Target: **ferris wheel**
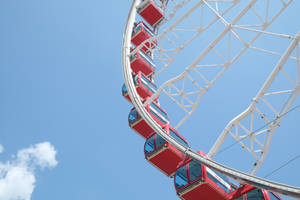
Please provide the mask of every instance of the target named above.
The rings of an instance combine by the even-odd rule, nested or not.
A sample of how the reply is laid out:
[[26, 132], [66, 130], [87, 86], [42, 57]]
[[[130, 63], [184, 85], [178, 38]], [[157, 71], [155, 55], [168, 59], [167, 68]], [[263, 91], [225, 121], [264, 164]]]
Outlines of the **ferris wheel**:
[[[272, 199], [269, 195], [275, 195], [274, 199], [281, 199], [275, 193], [283, 194], [295, 198], [300, 198], [300, 188], [295, 186], [287, 185], [256, 176], [268, 155], [274, 134], [287, 114], [300, 106], [297, 97], [300, 92], [300, 33], [285, 33], [283, 24], [280, 29], [274, 25], [282, 16], [293, 17], [289, 15], [288, 9], [300, 2], [289, 0], [151, 0], [133, 0], [127, 21], [123, 40], [122, 53], [122, 60], [124, 79], [125, 83], [122, 89], [123, 96], [134, 105], [128, 118], [130, 127], [145, 139], [145, 156], [148, 161], [167, 176], [174, 178], [177, 193], [181, 199], [192, 200], [207, 193], [212, 187], [217, 192], [216, 196], [203, 196], [207, 199], [243, 199], [243, 195], [260, 189], [261, 193], [267, 199]], [[192, 118], [201, 114], [197, 113], [197, 109], [211, 88], [217, 87], [222, 78], [228, 74], [233, 73], [231, 69], [242, 65], [258, 65], [270, 69], [263, 83], [257, 84], [256, 94], [249, 99], [250, 103], [247, 108], [231, 120], [219, 134], [215, 136], [216, 140], [207, 153], [191, 149], [189, 145], [188, 134], [183, 131], [179, 133], [178, 129], [184, 130], [184, 125]], [[238, 151], [243, 151], [243, 159], [247, 169], [237, 169], [229, 164], [223, 164], [216, 161], [215, 157], [235, 144], [240, 147]], [[225, 175], [242, 185], [237, 186], [226, 179]], [[237, 84], [242, 86], [243, 79]], [[296, 31], [300, 31], [299, 27], [295, 26]]]

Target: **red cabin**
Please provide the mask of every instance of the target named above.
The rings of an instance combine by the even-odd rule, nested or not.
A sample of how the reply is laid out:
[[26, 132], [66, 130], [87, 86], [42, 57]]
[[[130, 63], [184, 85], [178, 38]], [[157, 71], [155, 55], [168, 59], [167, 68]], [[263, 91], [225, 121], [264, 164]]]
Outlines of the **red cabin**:
[[[137, 93], [138, 93], [142, 100], [144, 100], [149, 97], [150, 97], [156, 92], [157, 88], [155, 84], [141, 72], [138, 72], [133, 79], [134, 79], [134, 83], [136, 88]], [[131, 101], [126, 87], [125, 84], [124, 84], [122, 88], [122, 94], [130, 103]], [[157, 98], [156, 99], [157, 101]]]
[[131, 68], [134, 74], [136, 74], [140, 71], [145, 75], [149, 77], [154, 73], [155, 69], [155, 65], [150, 57], [146, 55], [143, 51], [139, 50], [141, 51], [137, 51], [135, 54], [131, 54], [130, 59]]
[[138, 7], [137, 11], [140, 15], [146, 21], [153, 27], [154, 27], [162, 21], [164, 17], [164, 14], [162, 10], [151, 0], [143, 0], [141, 4]]
[[[145, 158], [153, 165], [165, 174], [170, 177], [174, 176], [176, 170], [179, 163], [184, 161], [186, 157], [186, 155], [181, 152], [169, 143], [166, 141], [156, 133], [151, 136], [151, 137], [147, 139], [144, 146], [144, 150]], [[168, 124], [166, 124], [163, 128], [166, 133], [171, 136], [180, 143], [188, 148], [188, 144], [186, 140], [173, 128]]]
[[[196, 200], [200, 199], [211, 200], [226, 200], [230, 199], [231, 186], [227, 178], [227, 177], [216, 171], [207, 167], [199, 162], [192, 159], [193, 158], [189, 158], [181, 164], [177, 170], [175, 175], [174, 182], [176, 191], [180, 198], [184, 200]], [[202, 151], [198, 151], [199, 154], [205, 156], [205, 155]]]
[[248, 185], [246, 184], [232, 192], [232, 195], [231, 200], [282, 200], [279, 195], [276, 194], [272, 192], [270, 192], [264, 189], [260, 189], [253, 187], [255, 186]]
[[[142, 43], [150, 38], [152, 38], [154, 35], [150, 29], [148, 28], [144, 22], [139, 22], [138, 25], [137, 23], [133, 29], [131, 41], [135, 46], [139, 46]], [[154, 41], [146, 42], [142, 48], [142, 51], [145, 53], [152, 49], [157, 45], [157, 41], [156, 40], [152, 40]]]
[[[145, 138], [145, 139], [150, 137], [154, 132], [154, 131], [143, 119], [138, 113], [135, 108], [132, 108], [129, 114], [128, 118], [129, 126], [143, 137]], [[145, 106], [147, 111], [156, 122], [162, 127], [166, 124], [170, 123], [169, 122], [169, 121], [166, 111], [159, 106], [154, 100], [153, 102]]]

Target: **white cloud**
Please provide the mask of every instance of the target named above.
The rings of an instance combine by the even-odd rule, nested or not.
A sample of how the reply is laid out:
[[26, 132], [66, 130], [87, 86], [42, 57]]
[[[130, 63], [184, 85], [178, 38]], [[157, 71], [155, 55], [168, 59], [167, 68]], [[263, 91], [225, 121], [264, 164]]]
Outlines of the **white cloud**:
[[35, 187], [36, 180], [34, 175], [35, 171], [38, 167], [42, 168], [42, 169], [47, 167], [50, 168], [55, 167], [58, 163], [56, 160], [56, 151], [52, 145], [48, 142], [43, 142], [45, 143], [40, 143], [25, 149], [20, 150], [14, 158], [14, 159], [5, 163], [0, 163], [0, 200], [30, 200], [33, 191]]
[[43, 142], [45, 143], [40, 143], [26, 149], [20, 150], [17, 155], [17, 160], [22, 164], [28, 165], [29, 164], [37, 165], [43, 168], [48, 167], [53, 167], [57, 165], [57, 162], [55, 158], [56, 154], [56, 152], [53, 146], [48, 142]]
[[1, 154], [4, 150], [3, 146], [0, 144], [0, 152]]
[[16, 200], [20, 199], [25, 200], [29, 200], [34, 189], [35, 178], [33, 173], [27, 169], [23, 167], [15, 166], [11, 166], [6, 169], [3, 170], [7, 170], [4, 177], [0, 179], [0, 199], [3, 200]]

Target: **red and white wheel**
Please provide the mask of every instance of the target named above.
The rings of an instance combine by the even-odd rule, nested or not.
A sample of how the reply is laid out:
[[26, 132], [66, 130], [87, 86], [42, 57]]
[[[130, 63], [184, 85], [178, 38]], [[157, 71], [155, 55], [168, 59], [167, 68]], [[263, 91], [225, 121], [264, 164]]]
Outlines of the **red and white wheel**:
[[[122, 63], [127, 97], [132, 103], [144, 122], [152, 130], [187, 156], [204, 164], [208, 167], [228, 176], [242, 184], [247, 184], [273, 191], [292, 197], [300, 198], [300, 188], [279, 183], [255, 176], [266, 159], [271, 147], [271, 142], [275, 132], [280, 125], [283, 119], [289, 112], [297, 107], [297, 97], [300, 92], [300, 56], [299, 49], [300, 33], [296, 33], [300, 28], [295, 19], [294, 12], [289, 10], [300, 6], [298, 1], [287, 0], [158, 0], [134, 0], [130, 10], [124, 34], [122, 50]], [[189, 140], [191, 127], [195, 127], [193, 132], [202, 132], [201, 126], [207, 126], [207, 122], [201, 112], [196, 112], [198, 107], [207, 103], [206, 94], [211, 88], [218, 87], [218, 81], [222, 87], [223, 93], [218, 102], [229, 101], [238, 102], [236, 98], [243, 94], [250, 104], [248, 108], [231, 120], [220, 134], [216, 136], [217, 118], [228, 116], [215, 110], [207, 112], [211, 116], [209, 137], [204, 133], [200, 133], [202, 138], [209, 138], [214, 137], [216, 140], [208, 152], [207, 156], [202, 156], [184, 145], [165, 132], [163, 128], [166, 124], [161, 124], [149, 111], [152, 101], [158, 101], [158, 107], [162, 107], [170, 117], [170, 122], [175, 129], [180, 129], [182, 134]], [[151, 92], [146, 89], [137, 89], [137, 82], [133, 79], [140, 71], [148, 77], [143, 81], [154, 81], [157, 86], [156, 90]], [[230, 151], [229, 157], [242, 161], [236, 166], [232, 165], [230, 159], [222, 158], [217, 162], [214, 156], [226, 149], [228, 144], [237, 144], [238, 150]], [[232, 91], [225, 82], [227, 74], [239, 80]], [[244, 74], [235, 73], [232, 68], [247, 67]], [[279, 19], [284, 16], [291, 19], [292, 27], [287, 24], [282, 24], [283, 20]], [[144, 62], [140, 55], [150, 58], [155, 63]], [[192, 126], [188, 119], [192, 117], [197, 124]], [[134, 65], [133, 62], [140, 59], [140, 63]], [[137, 37], [137, 32], [142, 30], [141, 34]], [[240, 102], [245, 107], [247, 102]], [[142, 136], [148, 138], [149, 134]], [[195, 119], [196, 114], [199, 118]]]

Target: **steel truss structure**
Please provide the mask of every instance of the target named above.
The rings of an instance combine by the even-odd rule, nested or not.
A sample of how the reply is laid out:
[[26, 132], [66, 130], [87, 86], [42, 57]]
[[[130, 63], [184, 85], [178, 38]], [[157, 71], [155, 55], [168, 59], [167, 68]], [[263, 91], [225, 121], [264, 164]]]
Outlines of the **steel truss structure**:
[[[287, 50], [282, 56], [280, 60], [268, 79], [258, 93], [253, 99], [251, 105], [243, 112], [231, 121], [226, 127], [208, 154], [209, 158], [215, 155], [227, 136], [229, 134], [247, 150], [255, 159], [251, 173], [254, 174], [259, 168], [263, 162], [268, 152], [272, 137], [275, 131], [279, 126], [285, 114], [289, 111], [300, 91], [299, 66], [300, 59], [299, 58], [299, 42], [300, 34], [299, 32]], [[286, 90], [275, 90], [269, 91], [270, 87], [280, 72], [283, 74], [290, 86], [290, 88]], [[288, 59], [295, 59], [293, 73], [296, 74], [296, 80], [293, 80], [285, 71], [285, 65]], [[266, 98], [270, 99], [281, 95], [288, 96], [285, 98], [279, 98], [280, 103], [277, 101], [275, 106]], [[256, 126], [259, 120], [264, 122], [262, 123], [266, 125], [263, 130], [257, 129], [260, 127]], [[250, 118], [250, 122], [247, 127], [242, 122], [248, 118]], [[251, 141], [249, 147], [243, 142], [246, 138]], [[291, 58], [292, 51], [296, 51], [296, 58]], [[278, 110], [273, 107], [279, 106]], [[264, 135], [264, 137], [260, 136]]]
[[[130, 97], [134, 106], [143, 118], [159, 135], [189, 156], [245, 185], [245, 183], [293, 197], [300, 198], [300, 188], [274, 182], [254, 176], [266, 157], [274, 133], [285, 115], [290, 109], [300, 91], [300, 72], [299, 65], [300, 59], [299, 50], [300, 32], [296, 36], [268, 32], [267, 29], [283, 12], [294, 0], [276, 0], [276, 6], [273, 0], [250, 0], [244, 5], [245, 1], [235, 0], [200, 0], [190, 7], [187, 12], [176, 18], [176, 14], [182, 7], [191, 2], [191, 0], [170, 0], [168, 4], [161, 4], [161, 8], [165, 10], [167, 14], [164, 20], [155, 30], [159, 28], [164, 29], [160, 34], [145, 41], [131, 52], [130, 47], [131, 33], [135, 21], [137, 8], [140, 4], [140, 0], [134, 0], [129, 14], [123, 39], [122, 56], [124, 79]], [[209, 152], [207, 157], [203, 157], [190, 149], [183, 146], [164, 132], [145, 110], [145, 105], [151, 102], [162, 93], [166, 94], [186, 114], [179, 122], [176, 127], [180, 127], [195, 111], [202, 97], [248, 49], [267, 54], [279, 56], [279, 60], [273, 71], [247, 109], [231, 121], [225, 128]], [[181, 73], [163, 83], [151, 98], [142, 103], [135, 89], [131, 71], [129, 57], [150, 42], [156, 49], [149, 49], [154, 60], [158, 61], [161, 67], [154, 77], [158, 77], [169, 69], [181, 52], [215, 24], [224, 26], [215, 37], [209, 41], [207, 46], [191, 64], [185, 67]], [[232, 136], [255, 160], [248, 174], [222, 165], [210, 159], [216, 154], [228, 135]], [[289, 40], [291, 45], [283, 52], [278, 52], [255, 46], [255, 41], [264, 35]], [[284, 75], [290, 87], [284, 90], [271, 86], [279, 74]], [[250, 13], [256, 17], [257, 21], [239, 24], [245, 16]], [[215, 76], [206, 78], [204, 71], [208, 68], [215, 71]], [[228, 17], [229, 12], [239, 7], [239, 12], [233, 17]], [[212, 62], [203, 62], [208, 55], [213, 55], [216, 59]], [[196, 10], [200, 15], [200, 20], [196, 21], [191, 17]], [[206, 19], [203, 11], [209, 11], [213, 17]], [[287, 66], [292, 73], [297, 75], [295, 79], [285, 70]], [[264, 2], [258, 11], [255, 5], [263, 1]], [[274, 101], [272, 99], [283, 95], [287, 97]], [[226, 50], [220, 50], [219, 44], [223, 45]], [[239, 49], [232, 48], [239, 42]], [[258, 129], [261, 124], [265, 125], [262, 130]], [[292, 61], [294, 65], [287, 64], [288, 61]], [[251, 33], [245, 36], [244, 32]], [[188, 33], [183, 37], [182, 33]], [[245, 143], [246, 139], [250, 142]]]

